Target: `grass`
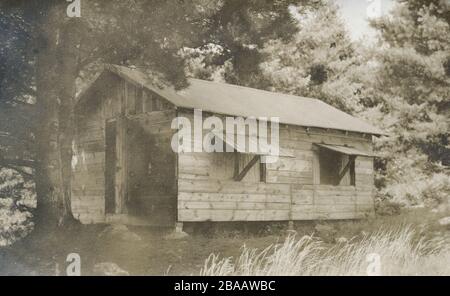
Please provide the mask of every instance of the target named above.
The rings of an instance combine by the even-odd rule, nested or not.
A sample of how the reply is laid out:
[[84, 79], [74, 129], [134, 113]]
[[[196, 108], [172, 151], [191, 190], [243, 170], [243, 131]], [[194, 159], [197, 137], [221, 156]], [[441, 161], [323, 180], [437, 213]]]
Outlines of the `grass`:
[[[381, 274], [450, 274], [447, 266], [450, 259], [448, 250], [450, 233], [449, 229], [439, 225], [436, 220], [450, 213], [435, 214], [423, 209], [416, 209], [399, 215], [359, 221], [305, 222], [296, 224], [297, 236], [290, 235], [286, 230], [287, 223], [270, 223], [263, 226], [259, 223], [238, 223], [233, 228], [231, 224], [221, 225], [199, 225], [187, 238], [180, 240], [165, 240], [168, 230], [156, 229], [144, 227], [128, 227], [142, 239], [138, 241], [130, 241], [101, 235], [106, 225], [87, 225], [63, 230], [59, 232], [20, 241], [9, 247], [0, 247], [0, 275], [37, 275], [64, 275], [67, 264], [66, 258], [69, 253], [80, 253], [82, 275], [92, 275], [95, 264], [103, 262], [113, 262], [132, 275], [210, 275], [215, 274], [308, 275], [316, 274], [327, 275], [366, 274], [368, 263], [366, 259], [367, 254], [375, 252], [381, 255]], [[322, 232], [317, 230], [317, 224], [331, 227], [334, 231]], [[348, 243], [337, 243], [336, 238], [347, 237]]]
[[[394, 229], [380, 229], [374, 233], [352, 238], [348, 242], [331, 245], [325, 243], [320, 239], [305, 235], [299, 239], [294, 235], [290, 235], [281, 243], [272, 245], [260, 251], [251, 248], [243, 247], [240, 255], [234, 261], [232, 257], [222, 258], [215, 254], [211, 254], [206, 260], [204, 266], [200, 271], [200, 275], [211, 276], [215, 275], [226, 276], [236, 275], [243, 276], [271, 276], [284, 275], [288, 276], [301, 275], [368, 275], [368, 273], [380, 275], [450, 275], [450, 241], [448, 237], [435, 237], [431, 239], [420, 237], [412, 225], [399, 226]], [[379, 269], [373, 266], [379, 258]]]

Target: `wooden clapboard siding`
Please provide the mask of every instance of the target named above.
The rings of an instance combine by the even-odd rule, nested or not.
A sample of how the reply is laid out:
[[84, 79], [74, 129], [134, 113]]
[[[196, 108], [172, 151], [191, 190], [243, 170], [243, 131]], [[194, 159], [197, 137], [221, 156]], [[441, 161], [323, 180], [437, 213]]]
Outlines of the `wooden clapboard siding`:
[[339, 186], [317, 185], [293, 185], [292, 190], [293, 201], [292, 216], [293, 220], [316, 219], [348, 219], [361, 218], [373, 214], [373, 201], [371, 195], [371, 190], [362, 189], [352, 186]]
[[238, 201], [234, 202], [214, 201], [179, 201], [179, 209], [202, 209], [219, 210], [223, 209], [228, 210], [263, 210], [267, 209], [280, 210], [290, 210], [290, 204], [277, 202], [272, 203], [266, 202], [250, 202]]
[[[355, 162], [356, 186], [334, 186], [317, 184], [320, 179], [317, 171], [318, 159], [313, 147], [313, 143], [323, 143], [351, 146], [366, 152], [371, 152], [371, 137], [353, 133], [346, 133], [311, 129], [307, 132], [305, 128], [282, 125], [280, 129], [280, 147], [292, 154], [293, 157], [279, 157], [277, 161], [266, 165], [266, 183], [253, 181], [236, 182], [231, 179], [233, 171], [232, 153], [179, 153], [178, 158], [178, 221], [258, 221], [308, 220], [321, 219], [352, 219], [363, 218], [373, 213], [372, 185], [373, 181], [373, 163], [371, 158], [357, 157]], [[192, 114], [186, 111], [182, 115], [192, 120]]]
[[[227, 221], [262, 220], [272, 221], [281, 220], [304, 220], [327, 219], [348, 219], [363, 218], [373, 214], [373, 203], [370, 190], [361, 190], [351, 186], [292, 185], [278, 184], [245, 184], [246, 190], [242, 189], [242, 185], [238, 188], [236, 182], [216, 182], [212, 184], [203, 180], [199, 182], [183, 180], [179, 181], [178, 216], [179, 221]], [[194, 190], [193, 184], [198, 185]], [[292, 190], [291, 194], [287, 190]], [[190, 192], [182, 192], [185, 190]]]
[[256, 193], [222, 193], [188, 192], [180, 192], [178, 196], [179, 202], [225, 202], [250, 203], [258, 202], [263, 203], [274, 203], [289, 204], [291, 199], [290, 194]]
[[308, 152], [302, 153], [295, 151], [294, 158], [288, 157], [279, 157], [278, 161], [274, 163], [267, 164], [266, 179], [267, 183], [276, 183], [299, 184], [312, 184], [313, 180], [313, 172], [312, 168], [313, 162], [312, 154]]
[[277, 194], [279, 195], [290, 194], [290, 188], [289, 184], [254, 183], [237, 182], [229, 180], [193, 180], [179, 179], [178, 184], [178, 190], [181, 194], [181, 192], [193, 193], [199, 192], [208, 193], [230, 193], [253, 194]]
[[[230, 152], [218, 153], [200, 153], [191, 152], [187, 153], [179, 153], [179, 161], [183, 164], [179, 168], [179, 178], [190, 179], [200, 179], [223, 180], [232, 180], [234, 175], [235, 154]], [[250, 169], [242, 181], [245, 182], [258, 182], [260, 178], [260, 168], [258, 163]], [[254, 155], [244, 154], [238, 154], [240, 171], [250, 162]]]
[[260, 210], [219, 210], [197, 209], [188, 209], [188, 210], [178, 208], [178, 216], [180, 221], [189, 221], [193, 222], [208, 221], [278, 221], [289, 220], [289, 210], [272, 210], [268, 209]]
[[357, 187], [366, 186], [372, 186], [373, 188], [374, 182], [373, 160], [373, 159], [369, 157], [357, 157], [355, 161], [355, 174], [356, 178], [355, 179], [356, 185]]
[[229, 181], [191, 180], [179, 179], [178, 186], [178, 221], [244, 221], [273, 220], [287, 220], [289, 215], [290, 199], [290, 185], [280, 184], [252, 183]]
[[364, 151], [371, 152], [372, 150], [372, 143], [371, 138], [360, 134], [350, 133], [345, 133], [329, 130], [318, 129], [310, 128], [308, 133], [304, 127], [282, 125], [280, 128], [280, 144], [283, 146], [291, 146], [295, 149], [310, 150], [313, 143], [324, 143], [338, 145], [348, 145]]

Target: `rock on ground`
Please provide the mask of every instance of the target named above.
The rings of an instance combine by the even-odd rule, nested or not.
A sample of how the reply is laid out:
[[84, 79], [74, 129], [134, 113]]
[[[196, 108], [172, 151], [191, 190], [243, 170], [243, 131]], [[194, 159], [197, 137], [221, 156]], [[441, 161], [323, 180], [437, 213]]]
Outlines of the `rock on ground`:
[[129, 230], [127, 226], [123, 225], [108, 225], [99, 235], [100, 238], [110, 238], [119, 239], [125, 241], [141, 241], [142, 239], [140, 236], [133, 232]]
[[449, 205], [445, 204], [441, 204], [431, 210], [432, 213], [444, 213], [448, 211], [449, 211], [450, 208]]
[[443, 226], [450, 226], [450, 216], [448, 217], [446, 217], [439, 220], [439, 224]]
[[94, 274], [102, 276], [127, 276], [130, 274], [125, 270], [121, 269], [117, 264], [110, 262], [102, 262], [104, 263], [99, 263], [95, 264], [94, 269]]
[[167, 240], [174, 240], [187, 238], [190, 235], [183, 231], [174, 231], [165, 236], [166, 241]]

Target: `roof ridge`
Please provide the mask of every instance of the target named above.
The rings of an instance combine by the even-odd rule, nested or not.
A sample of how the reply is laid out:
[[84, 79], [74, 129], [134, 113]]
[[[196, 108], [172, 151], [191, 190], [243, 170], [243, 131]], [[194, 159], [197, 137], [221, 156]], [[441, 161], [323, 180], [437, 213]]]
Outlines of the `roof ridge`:
[[[191, 77], [189, 77], [188, 80], [194, 80], [211, 84], [219, 84], [224, 85], [228, 87], [232, 87], [242, 89], [248, 89], [255, 90], [272, 94], [275, 94], [287, 96], [297, 99], [305, 99], [313, 101], [318, 101], [323, 103], [326, 104], [326, 103], [319, 99], [302, 96], [291, 94], [280, 92], [271, 91], [257, 88], [239, 85], [225, 82], [212, 81], [208, 80]], [[116, 67], [120, 67], [139, 72], [142, 74], [147, 75], [141, 71], [142, 67], [138, 67], [136, 66], [133, 68], [127, 66], [114, 64], [107, 64]], [[183, 89], [179, 90], [183, 92]]]
[[196, 78], [188, 78], [188, 80], [195, 80], [212, 84], [219, 84], [242, 89], [248, 89], [255, 90], [272, 94], [277, 94], [281, 95], [288, 96], [299, 99], [304, 99], [320, 101], [322, 102], [320, 99], [307, 97], [290, 94], [279, 92], [272, 91], [251, 87], [245, 86], [223, 82], [212, 81]]

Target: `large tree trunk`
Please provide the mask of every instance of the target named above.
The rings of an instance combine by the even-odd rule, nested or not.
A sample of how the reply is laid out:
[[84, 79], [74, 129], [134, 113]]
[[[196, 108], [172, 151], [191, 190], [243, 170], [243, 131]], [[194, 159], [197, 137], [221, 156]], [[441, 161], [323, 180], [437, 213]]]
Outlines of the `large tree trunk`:
[[55, 13], [49, 12], [39, 37], [36, 80], [37, 88], [38, 125], [36, 131], [37, 152], [36, 183], [37, 197], [36, 224], [37, 228], [51, 228], [60, 226], [74, 221], [71, 209], [71, 169], [73, 126], [73, 103], [75, 95], [75, 80], [77, 76], [77, 62], [76, 45], [78, 41], [77, 35], [71, 33], [73, 25], [66, 21], [61, 21], [61, 9]]

